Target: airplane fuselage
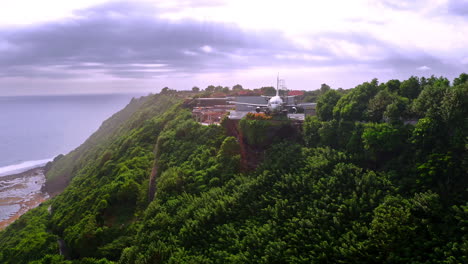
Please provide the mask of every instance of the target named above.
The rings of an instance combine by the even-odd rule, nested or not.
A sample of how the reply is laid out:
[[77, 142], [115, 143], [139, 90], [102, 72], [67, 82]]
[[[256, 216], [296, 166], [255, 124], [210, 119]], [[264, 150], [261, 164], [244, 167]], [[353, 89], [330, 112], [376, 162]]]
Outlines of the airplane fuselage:
[[279, 95], [272, 97], [268, 102], [267, 107], [269, 111], [275, 113], [281, 111], [283, 103], [283, 101]]
[[[242, 105], [247, 105], [251, 107], [255, 107], [255, 110], [257, 113], [264, 112], [267, 114], [271, 114], [286, 113], [287, 111], [286, 107], [287, 107], [280, 95], [279, 90], [280, 82], [279, 77], [278, 75], [277, 82], [276, 95], [272, 97], [264, 96], [262, 97], [269, 98], [266, 104], [255, 104], [240, 102], [231, 101], [230, 103], [232, 103]], [[296, 107], [293, 107], [294, 111], [295, 111]]]

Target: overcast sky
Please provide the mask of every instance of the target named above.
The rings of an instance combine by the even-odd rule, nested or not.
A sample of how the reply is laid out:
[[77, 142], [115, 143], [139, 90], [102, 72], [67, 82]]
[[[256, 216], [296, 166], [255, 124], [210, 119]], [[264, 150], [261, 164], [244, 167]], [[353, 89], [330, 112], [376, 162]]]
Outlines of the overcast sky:
[[24, 0], [2, 1], [0, 12], [0, 95], [90, 93], [157, 92], [165, 86], [176, 89], [191, 89], [194, 85], [204, 88], [209, 84], [231, 86], [239, 83], [248, 88], [255, 88], [274, 84], [277, 73], [285, 79], [289, 89], [317, 89], [324, 82], [335, 88], [350, 88], [376, 77], [382, 82], [395, 78], [404, 79], [412, 75], [420, 76], [443, 75], [451, 79], [468, 70], [468, 0], [380, 0], [327, 1], [293, 0], [284, 1], [264, 0], [177, 0], [166, 1], [46, 0], [36, 1]]

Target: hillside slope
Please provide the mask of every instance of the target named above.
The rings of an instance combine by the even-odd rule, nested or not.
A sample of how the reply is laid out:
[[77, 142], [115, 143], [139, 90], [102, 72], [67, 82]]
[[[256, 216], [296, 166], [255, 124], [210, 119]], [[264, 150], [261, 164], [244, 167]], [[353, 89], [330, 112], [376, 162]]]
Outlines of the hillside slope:
[[[242, 139], [230, 138], [222, 126], [203, 126], [193, 121], [189, 110], [174, 97], [156, 95], [141, 99], [133, 110], [125, 110], [104, 123], [100, 130], [76, 151], [54, 162], [48, 174], [50, 180], [64, 175], [72, 180], [64, 192], [26, 214], [0, 234], [0, 263], [106, 263], [111, 262], [130, 263], [468, 263], [468, 181], [467, 176], [468, 76], [463, 74], [451, 84], [444, 78], [411, 78], [402, 82], [395, 80], [380, 84], [376, 80], [364, 83], [345, 93], [332, 90], [319, 96], [317, 117], [307, 118], [303, 126], [302, 136], [283, 139], [272, 136], [272, 141], [260, 140], [256, 128], [269, 131], [269, 122], [262, 120], [243, 121], [238, 128]], [[242, 149], [249, 149], [239, 144], [245, 144], [262, 154], [262, 162], [254, 171], [241, 170]]]

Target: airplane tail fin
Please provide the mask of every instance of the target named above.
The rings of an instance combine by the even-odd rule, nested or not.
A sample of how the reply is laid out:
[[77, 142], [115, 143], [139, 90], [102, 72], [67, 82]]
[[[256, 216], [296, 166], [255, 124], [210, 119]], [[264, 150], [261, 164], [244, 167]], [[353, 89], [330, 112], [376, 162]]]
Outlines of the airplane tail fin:
[[278, 72], [277, 79], [277, 83], [276, 96], [279, 96], [279, 74]]

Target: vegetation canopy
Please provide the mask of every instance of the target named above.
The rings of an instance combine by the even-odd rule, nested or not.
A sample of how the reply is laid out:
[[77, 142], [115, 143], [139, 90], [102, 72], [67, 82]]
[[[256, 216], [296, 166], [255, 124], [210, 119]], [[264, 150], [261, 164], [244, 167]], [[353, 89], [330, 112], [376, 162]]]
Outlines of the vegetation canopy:
[[[273, 120], [254, 114], [240, 121], [239, 127], [245, 140], [229, 136], [221, 126], [204, 126], [192, 120], [190, 110], [183, 105], [176, 92], [168, 89], [163, 93], [132, 100], [127, 107], [110, 118], [81, 146], [69, 154], [60, 157], [47, 166], [48, 185], [52, 189], [63, 183], [69, 184], [64, 191], [26, 214], [0, 233], [0, 263], [375, 263], [468, 263], [468, 180], [467, 176], [468, 84], [465, 73], [451, 83], [445, 78], [411, 78], [380, 83], [375, 79], [348, 90], [333, 90], [324, 85], [317, 95], [317, 116], [305, 118], [299, 137], [279, 137], [270, 141], [271, 131], [290, 131], [279, 128], [292, 125], [286, 120]], [[240, 165], [244, 156], [245, 144], [253, 146], [265, 157], [255, 170], [241, 171]]]

